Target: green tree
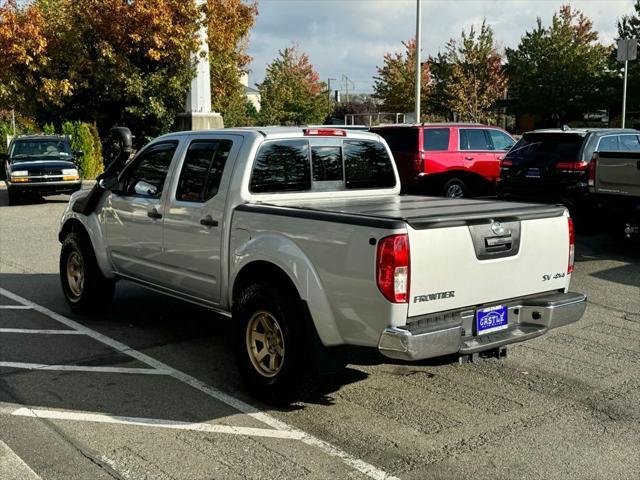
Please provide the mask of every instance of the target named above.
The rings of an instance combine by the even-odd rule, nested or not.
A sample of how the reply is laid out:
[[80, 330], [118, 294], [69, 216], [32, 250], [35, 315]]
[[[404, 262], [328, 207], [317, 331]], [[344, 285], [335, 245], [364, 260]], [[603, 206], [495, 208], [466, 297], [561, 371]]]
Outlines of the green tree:
[[261, 110], [259, 114], [259, 122], [264, 125], [294, 125], [320, 123], [325, 117], [327, 113], [326, 88], [325, 84], [319, 81], [319, 76], [310, 62], [307, 53], [299, 52], [296, 46], [292, 46], [279, 51], [279, 56], [267, 66], [265, 80], [257, 86], [261, 96]]
[[[388, 112], [413, 112], [415, 108], [415, 73], [416, 43], [414, 39], [402, 43], [406, 52], [389, 53], [385, 54], [382, 67], [377, 67], [377, 74], [374, 78], [374, 96], [382, 102], [382, 109]], [[426, 110], [428, 96], [430, 92], [430, 75], [428, 62], [423, 62], [421, 73], [421, 112]]]
[[492, 108], [497, 100], [503, 96], [507, 84], [502, 64], [502, 57], [495, 46], [492, 28], [484, 20], [478, 32], [473, 25], [467, 34], [464, 30], [459, 40], [450, 40], [447, 44], [445, 53], [438, 56], [437, 62], [430, 58], [430, 63], [436, 67], [432, 69], [433, 89], [438, 94], [433, 97], [444, 104], [435, 106], [436, 113], [449, 110], [457, 114], [457, 118], [464, 121], [485, 122], [493, 122]]
[[83, 153], [79, 163], [80, 171], [83, 178], [88, 179], [93, 179], [102, 172], [103, 168], [101, 147], [97, 130], [95, 126], [82, 122], [73, 122], [67, 121], [61, 124], [62, 134], [69, 136], [71, 141], [71, 147], [73, 151], [82, 151]]
[[257, 3], [246, 4], [241, 0], [208, 0], [206, 7], [206, 13], [209, 43], [212, 99], [212, 109], [223, 114], [225, 126], [231, 127], [248, 125], [251, 121], [246, 108], [246, 100], [244, 87], [240, 81], [241, 74], [248, 73], [247, 68], [252, 58], [246, 54], [246, 50], [249, 32], [253, 25], [257, 14]]
[[598, 43], [598, 34], [593, 29], [592, 21], [580, 12], [565, 4], [553, 17], [551, 25], [545, 29], [539, 17], [535, 29], [525, 33], [516, 49], [507, 49], [509, 89], [516, 113], [533, 115], [538, 123], [559, 126], [571, 120], [581, 119], [585, 113], [600, 106], [603, 100], [602, 85], [609, 49]]

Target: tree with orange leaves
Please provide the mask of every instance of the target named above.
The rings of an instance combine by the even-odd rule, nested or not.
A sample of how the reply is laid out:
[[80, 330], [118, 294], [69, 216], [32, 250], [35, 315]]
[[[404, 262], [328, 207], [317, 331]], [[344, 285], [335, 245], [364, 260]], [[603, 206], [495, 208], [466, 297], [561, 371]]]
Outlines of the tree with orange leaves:
[[324, 83], [319, 81], [319, 76], [310, 62], [307, 54], [298, 50], [297, 46], [294, 45], [279, 51], [279, 56], [267, 66], [265, 80], [258, 86], [261, 96], [262, 107], [259, 115], [260, 121], [263, 125], [295, 125], [321, 123], [327, 114], [326, 87]]

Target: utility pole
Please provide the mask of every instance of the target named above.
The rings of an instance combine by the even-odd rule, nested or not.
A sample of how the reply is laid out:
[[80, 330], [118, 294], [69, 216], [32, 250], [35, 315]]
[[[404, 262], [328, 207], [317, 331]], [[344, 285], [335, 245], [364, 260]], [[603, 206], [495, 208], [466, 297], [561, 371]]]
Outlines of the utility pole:
[[349, 103], [349, 85], [351, 85], [352, 90], [355, 90], [355, 83], [349, 79], [346, 75], [342, 75], [342, 81], [344, 85], [345, 89], [346, 102]]
[[416, 0], [417, 7], [416, 12], [416, 35], [415, 37], [416, 47], [415, 84], [415, 109], [416, 123], [420, 123], [421, 111], [420, 113], [421, 91], [421, 0]]
[[618, 40], [617, 61], [624, 61], [623, 99], [622, 110], [622, 120], [621, 124], [622, 128], [625, 128], [626, 118], [626, 106], [627, 88], [628, 66], [628, 61], [637, 59], [637, 39], [634, 38], [630, 39], [624, 39]]
[[338, 80], [334, 78], [328, 78], [328, 84], [327, 82], [328, 88], [328, 106], [330, 109], [331, 103], [331, 98], [332, 94], [331, 83], [332, 80]]
[[16, 135], [16, 128], [15, 113], [15, 109], [12, 108], [12, 125], [13, 137], [17, 136]]

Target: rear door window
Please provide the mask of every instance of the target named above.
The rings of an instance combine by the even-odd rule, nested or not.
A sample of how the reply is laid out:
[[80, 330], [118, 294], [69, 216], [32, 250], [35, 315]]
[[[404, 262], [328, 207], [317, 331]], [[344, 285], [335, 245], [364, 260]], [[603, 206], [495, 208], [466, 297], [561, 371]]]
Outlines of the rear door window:
[[382, 143], [378, 142], [370, 141], [344, 140], [343, 145], [344, 165], [345, 173], [346, 189], [353, 189], [391, 188], [395, 186], [396, 181], [391, 159]]
[[473, 129], [460, 129], [460, 150], [481, 151], [493, 150], [493, 146], [485, 133], [484, 129], [477, 128]]
[[309, 145], [308, 140], [284, 140], [266, 143], [262, 145], [257, 155], [250, 182], [250, 191], [256, 193], [283, 192], [306, 191], [311, 189]]
[[423, 130], [423, 150], [428, 151], [447, 151], [449, 146], [450, 130], [447, 128], [429, 128]]

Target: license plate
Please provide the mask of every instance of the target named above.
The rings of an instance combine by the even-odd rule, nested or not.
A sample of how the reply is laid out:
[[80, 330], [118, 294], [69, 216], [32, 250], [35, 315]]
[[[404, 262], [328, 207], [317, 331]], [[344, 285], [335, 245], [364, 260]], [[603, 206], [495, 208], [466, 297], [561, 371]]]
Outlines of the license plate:
[[506, 329], [508, 326], [507, 307], [504, 305], [500, 305], [478, 310], [476, 314], [476, 318], [477, 332], [479, 335]]
[[526, 170], [525, 177], [527, 178], [540, 178], [540, 169], [538, 168], [530, 168]]

